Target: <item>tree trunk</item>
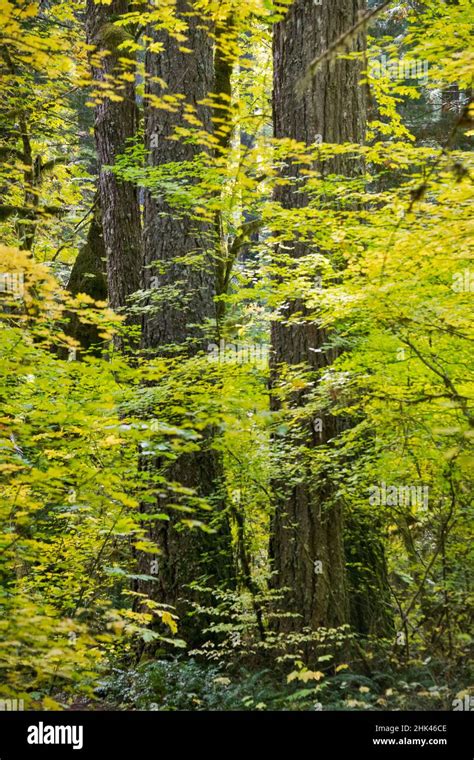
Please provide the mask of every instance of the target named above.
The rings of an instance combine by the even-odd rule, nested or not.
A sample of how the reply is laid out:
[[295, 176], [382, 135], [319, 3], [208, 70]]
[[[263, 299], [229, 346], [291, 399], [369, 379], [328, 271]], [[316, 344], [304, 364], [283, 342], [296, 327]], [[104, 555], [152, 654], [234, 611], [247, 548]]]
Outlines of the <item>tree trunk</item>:
[[[292, 138], [310, 145], [321, 141], [329, 143], [362, 142], [364, 137], [365, 115], [364, 91], [358, 84], [362, 68], [360, 61], [335, 61], [323, 63], [302, 95], [298, 95], [300, 82], [311, 61], [357, 21], [365, 0], [339, 0], [317, 4], [310, 0], [296, 0], [283, 20], [276, 25], [274, 35], [274, 92], [273, 107], [275, 136]], [[302, 478], [298, 484], [275, 483], [277, 503], [273, 522], [270, 549], [277, 588], [283, 589], [281, 611], [295, 613], [297, 617], [282, 617], [277, 625], [280, 631], [300, 631], [304, 628], [334, 627], [349, 622], [349, 612], [343, 543], [343, 507], [333, 499], [333, 487], [327, 473], [320, 472], [316, 483], [307, 466], [302, 462]], [[320, 351], [328, 336], [315, 323], [287, 325], [274, 321], [272, 329], [271, 387], [278, 382], [280, 366], [284, 363], [291, 365], [305, 363], [309, 369], [317, 371], [331, 364], [335, 357], [333, 351]], [[334, 416], [322, 415], [322, 431], [315, 433], [311, 420], [301, 426], [300, 444], [311, 447], [326, 444], [340, 432], [340, 424]], [[276, 189], [276, 199], [286, 208], [302, 207], [308, 201], [293, 183]], [[339, 159], [331, 163], [331, 171], [351, 174], [348, 159]], [[351, 50], [362, 50], [365, 42], [361, 34], [351, 40]], [[294, 301], [285, 313], [289, 317], [297, 311], [305, 311], [302, 304]], [[294, 242], [293, 257], [299, 257], [303, 252], [302, 243]], [[304, 405], [304, 396], [299, 394], [294, 403]], [[298, 175], [296, 166], [287, 168], [292, 176]], [[273, 396], [272, 409], [279, 408], [278, 400]]]
[[[86, 27], [88, 44], [96, 46], [91, 58], [94, 80], [109, 83], [121, 100], [116, 101], [106, 96], [98, 96], [95, 111], [95, 136], [100, 172], [99, 183], [104, 243], [106, 252], [109, 301], [112, 308], [121, 309], [126, 306], [128, 296], [139, 289], [141, 260], [141, 229], [140, 210], [137, 190], [134, 185], [117, 179], [113, 173], [105, 167], [114, 165], [116, 156], [125, 150], [128, 139], [136, 136], [138, 117], [135, 96], [135, 83], [119, 78], [124, 71], [134, 71], [133, 60], [128, 66], [119, 60], [129, 57], [129, 53], [119, 49], [120, 44], [128, 37], [123, 28], [114, 26], [114, 21], [129, 10], [128, 0], [113, 0], [108, 4], [97, 4], [92, 0], [87, 0]], [[99, 61], [97, 54], [103, 54]]]
[[[163, 197], [146, 189], [144, 204], [144, 239], [145, 261], [143, 288], [152, 292], [156, 290], [163, 300], [143, 317], [143, 347], [150, 352], [163, 355], [180, 352], [184, 360], [207, 348], [208, 343], [215, 341], [216, 310], [214, 302], [216, 291], [215, 230], [212, 224], [202, 224], [184, 210], [171, 208]], [[188, 616], [191, 601], [203, 601], [203, 596], [189, 589], [189, 584], [203, 577], [207, 586], [230, 582], [232, 574], [230, 525], [225, 509], [221, 455], [212, 448], [213, 430], [205, 433], [200, 452], [182, 455], [167, 471], [168, 478], [196, 491], [213, 506], [211, 522], [215, 531], [212, 535], [199, 530], [180, 529], [179, 515], [160, 501], [157, 509], [169, 512], [170, 522], [157, 522], [150, 529], [150, 538], [160, 546], [157, 581], [147, 592], [161, 602], [174, 605], [180, 617], [180, 634], [193, 644], [200, 643], [202, 621]], [[186, 16], [188, 27], [186, 47], [193, 52], [180, 51], [181, 44], [163, 32], [149, 29], [147, 34], [164, 45], [162, 53], [147, 52], [146, 63], [145, 129], [148, 160], [151, 166], [176, 162], [191, 161], [205, 149], [201, 146], [170, 138], [178, 124], [187, 126], [180, 112], [171, 112], [153, 107], [146, 96], [163, 96], [162, 81], [167, 83], [166, 94], [183, 94], [184, 102], [194, 106], [205, 130], [212, 131], [212, 109], [198, 103], [215, 89], [213, 44], [201, 18]], [[182, 15], [193, 9], [190, 3], [177, 0], [177, 14]], [[193, 260], [181, 261], [184, 256], [190, 256]]]
[[[204, 328], [206, 321], [215, 321], [215, 267], [209, 252], [212, 227], [195, 220], [185, 211], [170, 207], [163, 197], [146, 190], [144, 205], [144, 248], [145, 252], [144, 289], [160, 289], [163, 296], [168, 288], [173, 288], [173, 292], [165, 302], [151, 314], [146, 315], [143, 322], [143, 343], [145, 348], [158, 349], [163, 354], [169, 344], [187, 345], [187, 354], [205, 350], [208, 342]], [[159, 54], [148, 51], [146, 57], [146, 95], [183, 94], [186, 102], [194, 106], [205, 130], [211, 131], [211, 108], [197, 105], [214, 88], [213, 45], [211, 39], [196, 17], [190, 17], [187, 46], [191, 53], [181, 51], [182, 44], [162, 32], [148, 31], [155, 41], [164, 43], [164, 50]], [[148, 161], [151, 166], [170, 163], [191, 161], [204, 149], [200, 146], [181, 140], [169, 140], [177, 125], [189, 126], [182, 118], [180, 114], [148, 106], [146, 98], [145, 124]], [[190, 9], [188, 2], [177, 0], [177, 13], [182, 14]], [[183, 263], [180, 258], [191, 254], [199, 254], [199, 260], [192, 263]], [[157, 78], [167, 83], [167, 90], [163, 90]], [[154, 262], [160, 262], [161, 266], [153, 266]]]

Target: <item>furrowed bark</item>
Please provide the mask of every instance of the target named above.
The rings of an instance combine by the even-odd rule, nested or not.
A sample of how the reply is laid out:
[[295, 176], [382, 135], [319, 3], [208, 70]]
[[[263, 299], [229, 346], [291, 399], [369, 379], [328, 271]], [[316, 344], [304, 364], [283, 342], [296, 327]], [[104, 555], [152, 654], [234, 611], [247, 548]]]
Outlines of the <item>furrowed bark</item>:
[[[301, 93], [301, 79], [312, 61], [356, 21], [364, 0], [339, 0], [319, 5], [309, 0], [296, 0], [283, 20], [276, 25], [274, 35], [274, 88], [273, 111], [275, 136], [291, 138], [310, 145], [321, 140], [328, 143], [360, 142], [364, 139], [365, 110], [364, 91], [358, 84], [362, 66], [359, 61], [326, 61], [320, 66], [307, 87]], [[284, 589], [280, 606], [283, 612], [296, 613], [296, 617], [281, 617], [277, 628], [283, 632], [339, 626], [350, 621], [343, 540], [343, 506], [334, 500], [331, 479], [321, 472], [317, 483], [303, 462], [303, 477], [300, 483], [287, 485], [276, 480], [277, 503], [273, 522], [270, 549], [277, 588]], [[271, 385], [276, 386], [283, 362], [292, 365], [303, 363], [310, 369], [318, 371], [334, 362], [335, 352], [322, 349], [328, 336], [315, 322], [290, 325], [275, 321], [272, 326]], [[340, 432], [341, 424], [336, 417], [326, 414], [323, 418], [322, 431], [315, 434], [311, 420], [301, 427], [300, 443], [311, 448], [326, 444]], [[302, 207], [308, 200], [293, 184], [276, 188], [275, 198], [286, 208]], [[349, 175], [353, 170], [344, 158], [333, 162], [330, 170]], [[358, 34], [350, 42], [350, 50], [364, 50], [364, 35]], [[297, 311], [304, 312], [304, 305], [293, 301], [285, 314], [289, 317]], [[296, 258], [308, 249], [295, 240], [292, 255]], [[295, 405], [305, 405], [304, 395], [299, 394], [294, 400]], [[287, 168], [293, 177], [299, 173], [296, 166]], [[271, 407], [278, 410], [279, 404], [274, 394]]]
[[[165, 198], [146, 189], [144, 205], [144, 240], [145, 262], [143, 288], [164, 296], [164, 300], [143, 318], [143, 349], [154, 354], [166, 355], [178, 351], [184, 360], [207, 348], [208, 343], [216, 339], [216, 309], [214, 301], [216, 285], [215, 229], [182, 210], [170, 207]], [[225, 506], [221, 455], [212, 448], [213, 430], [208, 429], [203, 436], [200, 451], [182, 455], [167, 471], [168, 478], [194, 490], [214, 507], [210, 519], [215, 531], [212, 535], [199, 530], [182, 529], [179, 515], [162, 499], [157, 507], [169, 513], [169, 522], [155, 522], [149, 536], [159, 547], [157, 582], [146, 589], [156, 600], [175, 606], [180, 618], [180, 633], [191, 645], [202, 641], [202, 619], [189, 617], [192, 602], [203, 602], [202, 594], [190, 589], [189, 584], [203, 577], [207, 586], [231, 583], [232, 575], [230, 526]], [[215, 88], [214, 54], [213, 43], [203, 21], [191, 14], [192, 4], [178, 0], [177, 13], [188, 20], [187, 46], [193, 52], [182, 52], [180, 44], [163, 32], [149, 29], [148, 34], [154, 41], [163, 43], [162, 53], [147, 51], [146, 62], [145, 130], [148, 161], [151, 166], [192, 160], [205, 150], [203, 146], [171, 138], [178, 124], [186, 126], [180, 107], [175, 113], [155, 108], [147, 95], [182, 94], [183, 102], [193, 105], [205, 131], [212, 132], [212, 108], [198, 104]], [[167, 83], [166, 91], [162, 90], [161, 79]], [[172, 295], [166, 299], [167, 289], [172, 289]]]
[[[100, 173], [99, 179], [100, 203], [102, 214], [103, 236], [106, 254], [109, 301], [112, 308], [119, 310], [126, 306], [128, 297], [139, 288], [142, 251], [140, 209], [137, 189], [133, 184], [119, 180], [108, 167], [113, 166], [118, 155], [124, 152], [128, 140], [136, 135], [138, 124], [138, 115], [135, 97], [135, 83], [121, 79], [121, 73], [134, 71], [134, 63], [127, 52], [120, 49], [121, 43], [127, 38], [127, 34], [122, 27], [115, 26], [114, 21], [129, 10], [129, 3], [125, 0], [114, 0], [109, 4], [97, 4], [92, 0], [87, 0], [86, 27], [88, 44], [95, 45], [95, 53], [91, 56], [93, 79], [108, 85], [120, 99], [116, 101], [106, 95], [99, 98], [95, 108], [95, 137]], [[121, 57], [130, 61], [127, 65], [120, 61]]]

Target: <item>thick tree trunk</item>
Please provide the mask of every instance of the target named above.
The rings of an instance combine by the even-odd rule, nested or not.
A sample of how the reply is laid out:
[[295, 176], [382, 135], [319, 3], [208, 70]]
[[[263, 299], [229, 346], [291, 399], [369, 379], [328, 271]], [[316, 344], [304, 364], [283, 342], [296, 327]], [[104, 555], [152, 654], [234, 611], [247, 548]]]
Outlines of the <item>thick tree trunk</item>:
[[[147, 289], [159, 289], [164, 296], [168, 287], [173, 291], [160, 308], [145, 317], [143, 323], [143, 342], [145, 348], [159, 349], [162, 354], [168, 344], [187, 344], [189, 354], [206, 348], [208, 342], [204, 328], [206, 322], [215, 320], [215, 264], [208, 252], [211, 246], [212, 228], [197, 221], [184, 211], [169, 207], [163, 197], [146, 190], [144, 206], [144, 237], [145, 265], [143, 286]], [[213, 49], [212, 40], [196, 17], [189, 17], [188, 47], [191, 53], [181, 51], [182, 44], [162, 32], [148, 31], [153, 40], [164, 43], [163, 53], [146, 52], [146, 95], [183, 94], [188, 104], [194, 105], [205, 129], [211, 132], [211, 109], [197, 104], [213, 90], [214, 82]], [[169, 140], [177, 125], [189, 126], [179, 114], [155, 108], [145, 98], [145, 121], [148, 161], [151, 166], [170, 163], [191, 161], [204, 149], [200, 146], [181, 140]], [[182, 14], [190, 11], [190, 5], [182, 0], [177, 1], [177, 11]], [[198, 259], [191, 263], [181, 261], [182, 257], [198, 254]], [[163, 90], [158, 79], [167, 83], [167, 89]]]
[[[141, 229], [140, 210], [137, 189], [133, 184], [118, 180], [112, 172], [105, 167], [114, 165], [116, 156], [125, 150], [128, 139], [135, 136], [137, 128], [137, 109], [135, 99], [135, 84], [120, 78], [125, 65], [119, 61], [127, 57], [128, 53], [118, 49], [127, 36], [123, 29], [115, 26], [113, 22], [122, 14], [129, 10], [129, 3], [125, 0], [114, 0], [107, 4], [97, 4], [92, 0], [87, 0], [86, 29], [88, 43], [95, 46], [96, 52], [92, 56], [94, 80], [108, 82], [120, 100], [101, 97], [95, 108], [95, 137], [100, 169], [99, 183], [104, 243], [106, 252], [108, 289], [110, 305], [116, 310], [126, 306], [128, 296], [139, 289], [141, 260]], [[133, 71], [133, 62], [125, 67], [127, 72]], [[98, 53], [102, 54], [100, 62], [96, 59]]]
[[[208, 343], [215, 341], [216, 310], [214, 299], [216, 292], [215, 228], [194, 219], [185, 211], [170, 207], [164, 198], [146, 190], [144, 205], [144, 239], [145, 261], [143, 288], [160, 293], [160, 304], [145, 314], [143, 321], [143, 348], [154, 353], [164, 355], [178, 351], [186, 358], [206, 349]], [[215, 531], [212, 535], [199, 530], [182, 529], [178, 522], [181, 516], [160, 500], [159, 511], [168, 510], [170, 522], [158, 522], [150, 528], [150, 537], [161, 548], [157, 581], [147, 591], [159, 601], [175, 606], [180, 617], [180, 634], [193, 644], [199, 643], [202, 621], [188, 616], [191, 601], [203, 601], [203, 597], [189, 588], [189, 584], [204, 576], [208, 586], [229, 582], [232, 574], [230, 526], [225, 510], [221, 456], [212, 447], [212, 429], [205, 435], [199, 452], [183, 455], [167, 470], [168, 478], [194, 490], [211, 504], [213, 511], [209, 520]], [[170, 138], [178, 124], [187, 126], [180, 112], [173, 113], [154, 107], [146, 96], [182, 93], [185, 102], [194, 106], [205, 130], [212, 131], [212, 109], [198, 104], [215, 88], [214, 55], [213, 44], [202, 20], [189, 14], [186, 46], [193, 52], [182, 52], [180, 44], [164, 33], [148, 29], [148, 35], [165, 46], [161, 53], [148, 52], [146, 58], [145, 126], [148, 161], [153, 166], [175, 162], [191, 161], [205, 149], [201, 146]], [[193, 9], [191, 4], [178, 0], [177, 11], [181, 16]], [[166, 92], [162, 89], [161, 80], [167, 83]]]
[[[276, 25], [274, 36], [274, 128], [276, 137], [288, 137], [309, 144], [321, 141], [329, 143], [361, 142], [364, 136], [365, 114], [364, 90], [358, 85], [362, 66], [360, 61], [336, 61], [324, 63], [302, 95], [298, 95], [302, 77], [313, 59], [356, 22], [365, 0], [337, 0], [316, 4], [311, 0], [296, 0], [283, 20]], [[277, 588], [284, 589], [281, 606], [283, 611], [296, 613], [297, 617], [282, 617], [278, 629], [286, 631], [338, 626], [349, 621], [349, 607], [346, 587], [342, 506], [334, 501], [332, 484], [327, 473], [320, 472], [316, 483], [308, 468], [302, 461], [302, 479], [295, 485], [276, 482], [277, 503], [273, 523], [270, 549]], [[272, 328], [272, 385], [278, 381], [280, 365], [305, 363], [309, 369], [317, 371], [331, 363], [335, 357], [333, 352], [321, 350], [327, 335], [315, 323], [286, 325], [275, 321]], [[300, 443], [310, 447], [327, 444], [339, 431], [340, 423], [331, 415], [323, 415], [322, 431], [315, 432], [310, 419], [301, 429]], [[276, 199], [286, 208], [302, 207], [307, 201], [293, 184], [277, 188]], [[347, 160], [338, 160], [331, 165], [331, 171], [351, 174]], [[351, 50], [363, 50], [364, 38], [357, 35], [351, 42]], [[288, 317], [304, 309], [301, 303], [293, 302], [285, 313]], [[303, 246], [295, 241], [292, 254], [297, 257], [303, 253]], [[294, 399], [296, 405], [304, 404], [304, 395]], [[291, 167], [287, 170], [295, 177], [298, 168]], [[271, 402], [274, 409], [279, 408], [275, 396]]]

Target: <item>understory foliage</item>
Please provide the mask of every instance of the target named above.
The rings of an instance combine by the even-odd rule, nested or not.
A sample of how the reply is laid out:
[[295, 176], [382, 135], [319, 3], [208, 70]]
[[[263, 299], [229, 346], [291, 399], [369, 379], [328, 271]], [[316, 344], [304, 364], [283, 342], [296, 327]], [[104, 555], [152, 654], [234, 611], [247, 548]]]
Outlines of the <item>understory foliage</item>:
[[[215, 131], [205, 130], [195, 107], [175, 94], [151, 95], [145, 91], [145, 54], [158, 53], [162, 44], [149, 36], [150, 27], [168, 33], [185, 48], [189, 21], [176, 15], [175, 2], [137, 2], [110, 24], [125, 57], [121, 75], [104, 82], [92, 81], [83, 29], [84, 2], [1, 1], [0, 206], [0, 698], [22, 698], [29, 707], [52, 709], [99, 702], [124, 709], [188, 710], [451, 709], [452, 699], [473, 689], [468, 663], [472, 645], [473, 492], [472, 262], [473, 159], [468, 147], [474, 121], [471, 100], [474, 60], [469, 40], [473, 9], [468, 2], [393, 3], [372, 22], [362, 81], [370, 103], [365, 144], [303, 144], [273, 137], [271, 123], [271, 34], [290, 2], [198, 0], [192, 8], [232, 68], [232, 96], [208, 95]], [[85, 293], [71, 294], [66, 285], [94, 212], [97, 167], [92, 138], [92, 107], [121, 97], [120, 86], [132, 77], [137, 83], [138, 132], [110, 169], [118, 179], [164, 200], [177, 218], [190, 218], [205, 231], [203, 249], [187, 255], [185, 265], [196, 268], [206, 256], [224, 273], [225, 286], [216, 298], [223, 317], [203, 327], [209, 347], [188, 354], [178, 345], [161, 357], [138, 348], [120, 353], [115, 336], [126, 334], [125, 319]], [[330, 487], [326, 508], [343, 504], [346, 574], [353, 603], [377, 585], [372, 556], [383, 552], [388, 626], [378, 635], [376, 619], [362, 632], [353, 626], [283, 634], [274, 623], [284, 617], [269, 555], [269, 536], [280, 482], [295, 488], [305, 479]], [[170, 464], [199, 451], [208, 439], [224, 470], [219, 492], [231, 538], [232, 584], [212, 589], [205, 573], [193, 581], [193, 616], [202, 623], [202, 640], [193, 648], [182, 634], [180, 616], [153, 593], [161, 552], [150, 537], [150, 524], [170, 520], [159, 499], [170, 502], [179, 530], [217, 535], [215, 503], [170, 477]], [[318, 372], [303, 364], [282, 366], [272, 392], [279, 406], [270, 406], [270, 330], [273, 323], [317, 325], [326, 332], [324, 351], [334, 351], [335, 361]], [[143, 105], [184, 116], [172, 139], [199, 147], [193, 160], [152, 165], [144, 141]], [[182, 284], [168, 288], [141, 288], [129, 299], [128, 314], [142, 323], [177, 298]], [[317, 435], [327, 414], [342, 421], [340, 434], [323, 445], [309, 447], [299, 433], [308, 424]], [[393, 76], [373, 65], [382, 58], [425, 62], [425, 77]], [[72, 318], [95, 329], [96, 343], [85, 349], [70, 333]], [[276, 198], [285, 183], [306, 201], [288, 210]], [[296, 258], [289, 251], [295, 239], [304, 253]], [[351, 57], [343, 43], [330, 55]], [[356, 167], [347, 176], [333, 167], [340, 165]]]
[[[138, 512], [139, 494], [147, 494], [137, 467], [137, 445], [143, 441], [142, 422], [118, 412], [136, 378], [133, 371], [117, 356], [70, 361], [76, 343], [61, 330], [71, 312], [86, 322], [94, 322], [103, 339], [110, 339], [118, 323], [104, 303], [94, 303], [84, 295], [73, 298], [63, 291], [46, 266], [36, 263], [28, 253], [2, 247], [0, 253], [1, 269], [7, 269], [21, 282], [21, 293], [2, 294], [3, 315], [1, 357], [1, 526], [1, 645], [2, 697], [23, 699], [25, 703], [54, 709], [60, 704], [53, 696], [90, 694], [106, 652], [126, 652], [137, 638], [156, 636], [147, 626], [155, 619], [164, 638], [177, 630], [171, 612], [141, 595], [139, 609], [135, 603], [138, 595], [129, 584], [138, 577], [134, 570], [133, 551], [155, 551], [144, 539]], [[173, 447], [174, 431], [156, 430], [149, 435], [157, 445]]]

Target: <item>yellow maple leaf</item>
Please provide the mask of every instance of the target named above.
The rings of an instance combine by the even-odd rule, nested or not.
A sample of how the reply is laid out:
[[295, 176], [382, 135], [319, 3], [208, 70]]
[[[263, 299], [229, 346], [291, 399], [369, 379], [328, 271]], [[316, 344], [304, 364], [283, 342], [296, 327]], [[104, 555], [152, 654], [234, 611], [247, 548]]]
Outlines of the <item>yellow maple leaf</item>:
[[176, 622], [172, 615], [169, 612], [165, 611], [161, 613], [161, 618], [163, 623], [168, 626], [173, 634], [177, 634], [178, 627]]

